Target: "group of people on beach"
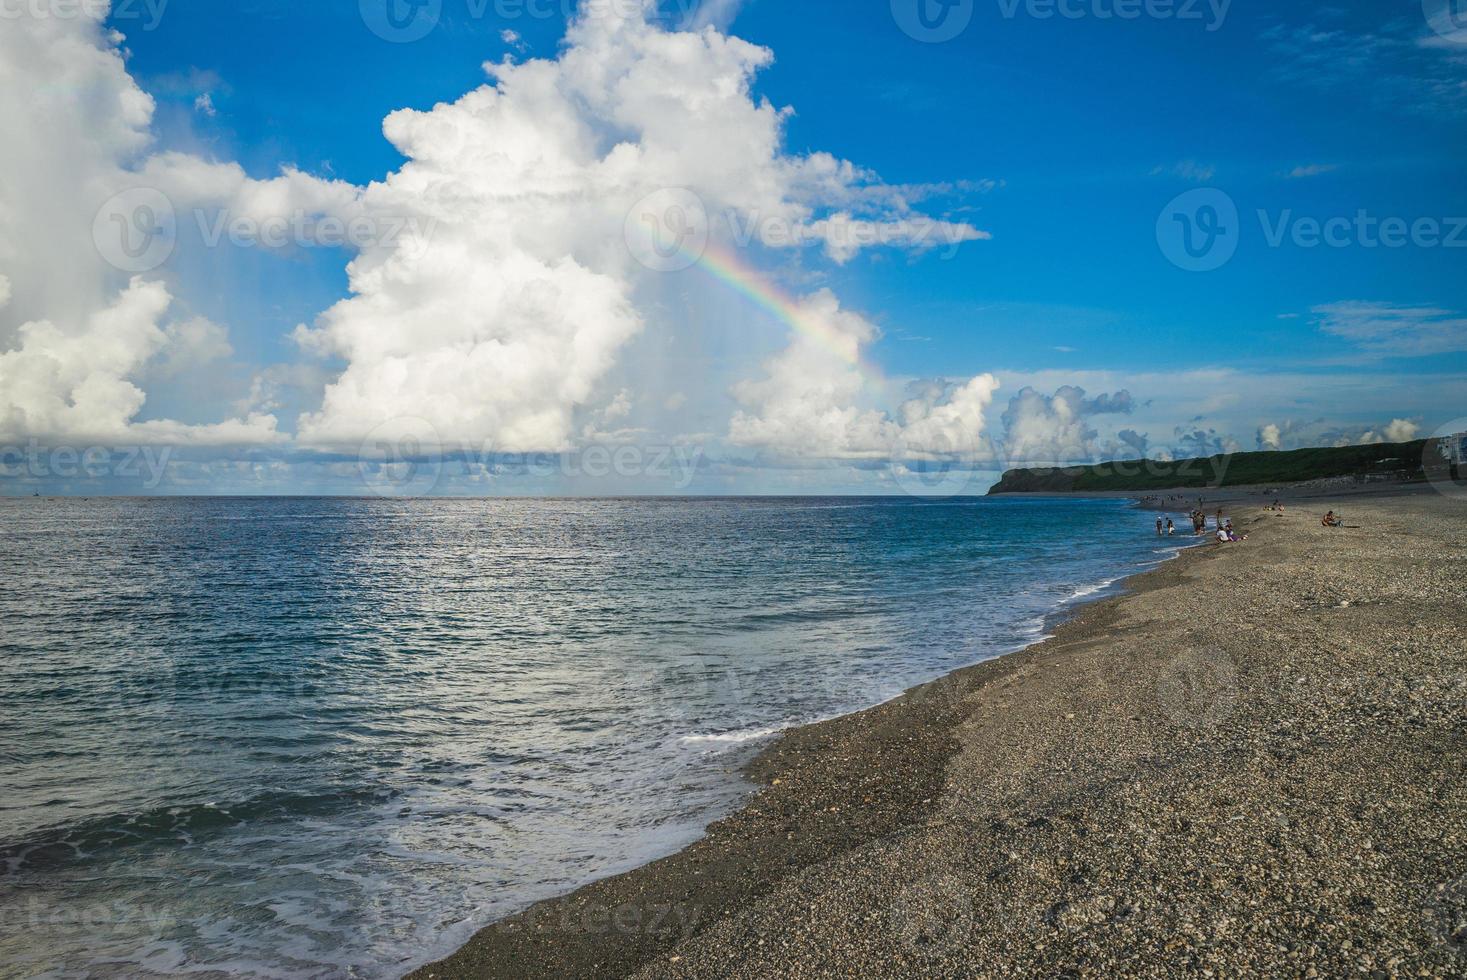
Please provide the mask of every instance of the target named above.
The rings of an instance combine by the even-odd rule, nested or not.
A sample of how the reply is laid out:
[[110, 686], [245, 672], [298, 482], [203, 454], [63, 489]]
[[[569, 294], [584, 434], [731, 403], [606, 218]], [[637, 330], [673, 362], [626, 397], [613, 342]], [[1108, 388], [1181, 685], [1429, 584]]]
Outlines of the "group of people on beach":
[[1240, 535], [1235, 531], [1231, 520], [1227, 520], [1226, 523], [1219, 526], [1216, 532], [1216, 539], [1217, 543], [1224, 543], [1245, 541], [1249, 537], [1247, 533]]
[[[1207, 516], [1200, 506], [1191, 512], [1190, 516], [1193, 524], [1194, 534], [1199, 536], [1207, 533]], [[1220, 507], [1216, 514], [1216, 527], [1222, 530], [1224, 518], [1223, 511]]]
[[[1247, 541], [1248, 533], [1239, 534], [1235, 529], [1231, 520], [1225, 518], [1223, 508], [1217, 508], [1213, 534], [1217, 543], [1225, 543]], [[1201, 506], [1202, 501], [1199, 497], [1198, 506], [1192, 510], [1190, 515], [1195, 536], [1208, 535], [1208, 516]], [[1158, 516], [1155, 523], [1157, 536], [1161, 537], [1174, 536], [1177, 530], [1172, 519]], [[1345, 526], [1343, 518], [1331, 510], [1322, 517], [1322, 526], [1336, 528]], [[1282, 513], [1285, 507], [1280, 500], [1276, 499], [1264, 508], [1268, 511]]]
[[[1220, 507], [1216, 513], [1215, 534], [1217, 542], [1236, 542], [1246, 540], [1247, 534], [1239, 535], [1235, 530], [1231, 521], [1225, 518], [1223, 511]], [[1199, 507], [1190, 512], [1194, 536], [1201, 536], [1208, 533], [1208, 515]], [[1173, 519], [1158, 517], [1156, 521], [1156, 532], [1159, 537], [1172, 536], [1177, 532]]]

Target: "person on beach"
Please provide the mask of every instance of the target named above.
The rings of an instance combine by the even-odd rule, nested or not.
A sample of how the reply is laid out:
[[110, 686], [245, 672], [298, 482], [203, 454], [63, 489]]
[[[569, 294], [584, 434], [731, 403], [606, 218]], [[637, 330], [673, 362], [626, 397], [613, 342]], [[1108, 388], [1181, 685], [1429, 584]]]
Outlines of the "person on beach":
[[1322, 525], [1326, 527], [1343, 527], [1343, 518], [1336, 516], [1331, 509], [1322, 520]]
[[1223, 525], [1223, 508], [1218, 508], [1216, 515], [1216, 526], [1221, 529]]
[[1173, 536], [1175, 533], [1175, 524], [1169, 517], [1166, 522], [1166, 532], [1167, 536]]

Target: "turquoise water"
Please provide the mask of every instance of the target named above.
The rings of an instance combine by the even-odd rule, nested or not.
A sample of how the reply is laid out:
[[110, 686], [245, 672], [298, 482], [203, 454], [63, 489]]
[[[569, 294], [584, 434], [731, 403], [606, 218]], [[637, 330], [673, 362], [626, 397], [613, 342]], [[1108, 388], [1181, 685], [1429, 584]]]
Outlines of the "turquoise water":
[[733, 770], [778, 728], [878, 703], [913, 684], [1032, 642], [1056, 610], [1172, 553], [1153, 533], [1154, 516], [1113, 500], [748, 499], [744, 500], [410, 501], [317, 499], [0, 500], [0, 972], [7, 976], [389, 977], [450, 951], [476, 928], [532, 902], [680, 848], [748, 791]]

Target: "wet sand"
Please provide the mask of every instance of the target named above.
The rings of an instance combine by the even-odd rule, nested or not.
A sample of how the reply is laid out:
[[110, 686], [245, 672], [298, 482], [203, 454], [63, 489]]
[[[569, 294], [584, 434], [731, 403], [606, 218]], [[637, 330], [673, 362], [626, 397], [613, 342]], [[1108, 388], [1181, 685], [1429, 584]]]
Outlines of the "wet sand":
[[[1467, 500], [1430, 495], [1314, 502], [1277, 516], [1250, 502], [1228, 512], [1248, 542], [1199, 548], [1129, 582], [1130, 593], [1085, 607], [1042, 644], [947, 676], [877, 708], [786, 733], [748, 766], [758, 790], [746, 805], [681, 853], [545, 903], [483, 930], [454, 956], [416, 972], [414, 977], [1217, 976], [1463, 976], [1467, 965]], [[1355, 527], [1325, 530], [1316, 513], [1333, 506]]]

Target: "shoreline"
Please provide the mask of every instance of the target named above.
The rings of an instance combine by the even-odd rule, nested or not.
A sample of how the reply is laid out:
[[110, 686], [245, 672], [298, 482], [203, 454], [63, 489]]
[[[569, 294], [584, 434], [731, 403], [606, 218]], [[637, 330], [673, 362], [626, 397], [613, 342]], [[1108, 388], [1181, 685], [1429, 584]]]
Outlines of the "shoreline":
[[[1005, 837], [1013, 834], [1011, 809], [1044, 810], [1037, 804], [1057, 792], [1073, 811], [1077, 759], [1113, 753], [1093, 724], [1117, 722], [1096, 703], [1130, 685], [1121, 731], [1143, 727], [1151, 752], [1115, 758], [1116, 772], [1150, 776], [1154, 753], [1199, 751], [1199, 739], [1240, 715], [1239, 655], [1225, 658], [1233, 689], [1227, 718], [1199, 727], [1217, 708], [1196, 701], [1193, 681], [1218, 681], [1208, 664], [1183, 671], [1172, 695], [1158, 694], [1154, 672], [1114, 657], [1120, 641], [1167, 593], [1229, 568], [1234, 575], [1246, 555], [1277, 547], [1283, 531], [1308, 531], [1308, 515], [1281, 516], [1252, 509], [1233, 519], [1255, 535], [1247, 544], [1179, 549], [1177, 554], [1070, 605], [1043, 638], [1022, 648], [950, 673], [872, 708], [784, 731], [741, 768], [755, 788], [739, 810], [709, 826], [703, 838], [678, 853], [545, 901], [482, 929], [453, 955], [408, 974], [414, 978], [573, 976], [704, 976], [821, 971], [863, 950], [870, 971], [926, 970], [991, 936], [990, 922], [1023, 922], [1043, 933], [1065, 915], [1039, 902], [1019, 915], [969, 914], [1002, 892]], [[1016, 825], [1027, 834], [1062, 827], [1083, 839], [1104, 825], [1053, 807]], [[930, 837], [916, 852], [954, 855], [916, 876], [885, 865], [882, 854]], [[827, 893], [830, 877], [865, 882], [874, 875], [894, 879], [843, 913], [812, 912], [822, 901], [848, 902], [861, 888]], [[1078, 756], [1046, 760], [1036, 771], [1025, 771], [1033, 751], [1015, 734], [1030, 727]], [[1011, 960], [1039, 957], [1043, 971], [1061, 968], [1064, 943], [1032, 944], [1011, 950]], [[974, 805], [964, 788], [977, 789], [984, 821], [955, 816]], [[792, 949], [786, 941], [794, 923], [811, 914], [799, 932], [807, 941]], [[997, 864], [976, 882], [965, 874], [986, 861]], [[993, 805], [1001, 787], [1014, 795], [1006, 808]], [[965, 788], [969, 758], [983, 772]], [[1160, 674], [1177, 673], [1176, 662], [1163, 655]], [[1414, 509], [1422, 498], [1406, 495], [1398, 502]], [[1152, 928], [1177, 926], [1158, 918]]]
[[1319, 502], [1365, 501], [1434, 495], [1436, 491], [1429, 481], [1387, 481], [1360, 483], [1351, 478], [1337, 478], [1304, 483], [1192, 488], [1168, 488], [1145, 491], [1019, 491], [988, 495], [994, 498], [1124, 499], [1133, 501], [1137, 509], [1162, 512], [1188, 513], [1200, 498], [1207, 505], [1265, 504], [1277, 499], [1287, 505], [1313, 504]]
[[[799, 755], [824, 748], [825, 727], [859, 725], [867, 715], [897, 706], [953, 698], [952, 685], [976, 685], [1003, 678], [957, 677], [1017, 658], [1055, 640], [1068, 625], [1084, 618], [1086, 612], [1146, 589], [1140, 580], [1171, 567], [1207, 545], [1207, 538], [1176, 538], [1173, 553], [1133, 573], [1106, 582], [1093, 593], [1067, 600], [1045, 615], [1037, 636], [1023, 645], [936, 677], [873, 706], [785, 728], [775, 733], [735, 770], [748, 786], [747, 798], [731, 813], [707, 826], [703, 837], [679, 851], [582, 886], [566, 894], [534, 902], [528, 908], [480, 928], [452, 954], [409, 971], [405, 980], [493, 977], [622, 977], [628, 965], [640, 965], [699, 925], [707, 910], [656, 899], [662, 883], [635, 881], [642, 876], [670, 879], [687, 872], [667, 866], [710, 841], [715, 829], [732, 822], [744, 833], [741, 818], [776, 778], [782, 786], [790, 782], [775, 775], [788, 740], [791, 754]], [[552, 950], [559, 945], [596, 947], [590, 956], [579, 949]], [[606, 942], [630, 948], [621, 953], [607, 953]], [[906, 805], [923, 794], [910, 790]], [[667, 888], [666, 894], [683, 894], [686, 890]], [[1086, 494], [1036, 495], [1094, 497]], [[620, 912], [623, 924], [613, 921]]]

